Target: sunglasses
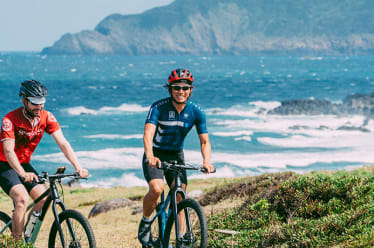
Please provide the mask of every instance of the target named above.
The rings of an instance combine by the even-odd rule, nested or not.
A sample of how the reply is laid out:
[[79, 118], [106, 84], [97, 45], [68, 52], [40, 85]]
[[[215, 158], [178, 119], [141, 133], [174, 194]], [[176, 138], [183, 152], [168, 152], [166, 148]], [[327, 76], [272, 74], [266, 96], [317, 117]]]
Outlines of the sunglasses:
[[40, 103], [35, 103], [27, 99], [27, 100], [31, 105], [36, 106], [40, 105], [45, 103], [46, 102]]
[[175, 85], [171, 85], [171, 88], [177, 91], [181, 91], [179, 90], [183, 89], [181, 90], [186, 91], [192, 88], [192, 86], [183, 86]]

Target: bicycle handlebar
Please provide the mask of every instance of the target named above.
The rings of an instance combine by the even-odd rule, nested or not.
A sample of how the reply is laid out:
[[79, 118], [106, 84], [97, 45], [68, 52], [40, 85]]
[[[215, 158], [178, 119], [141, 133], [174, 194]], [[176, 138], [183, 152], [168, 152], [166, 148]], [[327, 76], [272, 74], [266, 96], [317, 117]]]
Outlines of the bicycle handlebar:
[[[67, 177], [71, 177], [75, 179], [86, 179], [84, 178], [79, 176], [79, 173], [77, 172], [69, 174], [57, 173], [59, 174], [48, 174], [47, 172], [42, 172], [42, 174], [38, 175], [37, 175], [39, 182], [37, 183], [42, 184], [48, 181], [53, 181]], [[24, 182], [25, 178], [23, 177], [21, 177], [21, 181]]]
[[80, 177], [78, 172], [73, 173], [69, 174], [53, 174], [51, 175], [45, 172], [44, 172], [40, 175], [38, 175], [38, 179], [41, 180], [47, 181], [52, 180], [61, 179], [67, 177], [73, 177], [75, 179], [84, 179]]
[[[162, 161], [161, 164], [161, 169], [166, 170], [176, 170], [180, 169], [193, 170], [197, 170], [201, 172], [206, 173], [207, 171], [207, 169], [203, 167], [196, 167], [189, 164], [182, 165], [184, 164], [178, 164], [177, 161]], [[214, 170], [211, 172], [209, 173], [215, 173], [216, 171], [215, 167]]]

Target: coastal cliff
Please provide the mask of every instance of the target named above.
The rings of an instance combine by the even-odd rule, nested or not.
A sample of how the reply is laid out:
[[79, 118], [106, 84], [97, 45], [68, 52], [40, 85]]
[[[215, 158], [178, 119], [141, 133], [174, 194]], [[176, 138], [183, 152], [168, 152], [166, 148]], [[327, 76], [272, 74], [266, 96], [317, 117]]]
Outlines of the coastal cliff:
[[70, 54], [93, 55], [101, 54], [110, 55], [224, 55], [310, 55], [318, 54], [331, 55], [345, 54], [350, 55], [374, 54], [374, 2], [369, 0], [316, 0], [312, 1], [304, 0], [295, 1], [291, 0], [203, 0], [176, 0], [167, 6], [154, 8], [137, 15], [126, 15], [114, 14], [107, 17], [98, 24], [94, 30], [85, 30], [75, 34], [65, 34], [51, 46], [43, 49], [41, 54]]

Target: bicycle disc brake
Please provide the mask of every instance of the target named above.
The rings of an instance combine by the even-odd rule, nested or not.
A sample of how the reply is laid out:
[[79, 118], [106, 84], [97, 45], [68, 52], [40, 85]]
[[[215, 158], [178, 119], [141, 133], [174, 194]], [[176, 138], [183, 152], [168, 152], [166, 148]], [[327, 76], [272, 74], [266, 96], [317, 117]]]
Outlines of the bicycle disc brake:
[[190, 245], [196, 242], [196, 240], [193, 233], [192, 232], [188, 232], [186, 233], [185, 233], [181, 239], [182, 243], [182, 244], [186, 245]]

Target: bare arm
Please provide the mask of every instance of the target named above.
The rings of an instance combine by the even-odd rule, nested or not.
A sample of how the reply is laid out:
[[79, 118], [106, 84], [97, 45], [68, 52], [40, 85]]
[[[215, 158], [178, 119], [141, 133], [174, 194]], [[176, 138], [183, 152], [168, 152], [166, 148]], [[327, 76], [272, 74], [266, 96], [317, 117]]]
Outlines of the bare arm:
[[143, 139], [144, 147], [145, 154], [149, 164], [153, 167], [156, 167], [156, 165], [161, 165], [161, 161], [156, 157], [154, 157], [153, 150], [153, 138], [155, 133], [156, 127], [154, 124], [150, 123], [146, 123], [145, 126]]
[[16, 154], [14, 151], [15, 145], [15, 140], [11, 139], [7, 139], [2, 142], [2, 143], [4, 150], [5, 157], [6, 157], [9, 164], [16, 172], [19, 176], [24, 178], [24, 182], [29, 182], [34, 181], [32, 180], [38, 181], [37, 175], [33, 174], [35, 173], [27, 172], [25, 171], [20, 163]]
[[88, 175], [88, 171], [81, 166], [75, 153], [70, 144], [65, 138], [61, 130], [58, 130], [52, 134], [52, 136], [55, 140], [58, 145], [65, 156], [70, 162], [74, 167], [81, 177], [87, 177]]
[[214, 170], [214, 166], [211, 163], [211, 146], [208, 133], [204, 133], [199, 135], [200, 143], [201, 147], [201, 151], [203, 159], [203, 167], [207, 169], [208, 171], [208, 173], [213, 171]]

